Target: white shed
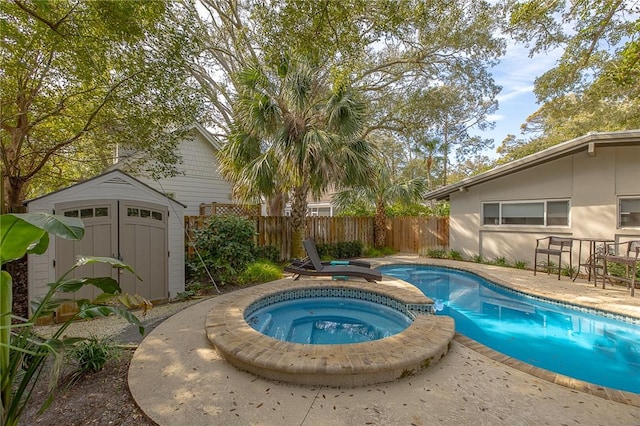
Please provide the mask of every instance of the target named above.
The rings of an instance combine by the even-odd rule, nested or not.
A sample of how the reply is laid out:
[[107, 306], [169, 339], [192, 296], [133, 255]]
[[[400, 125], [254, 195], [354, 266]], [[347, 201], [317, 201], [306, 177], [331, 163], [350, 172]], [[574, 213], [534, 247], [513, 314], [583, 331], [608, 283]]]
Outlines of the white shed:
[[[123, 292], [139, 295], [156, 302], [163, 302], [184, 291], [185, 278], [184, 231], [184, 213], [185, 205], [168, 197], [134, 178], [119, 170], [113, 170], [86, 181], [26, 202], [29, 212], [46, 212], [81, 218], [85, 226], [85, 237], [79, 241], [70, 241], [58, 238], [51, 242], [45, 255], [29, 255], [28, 270], [29, 301], [47, 292], [46, 284], [55, 281], [74, 264], [76, 256], [84, 255], [116, 257], [131, 265], [142, 280], [138, 280], [129, 272], [119, 272], [105, 264], [88, 265], [78, 269], [74, 276], [111, 276], [118, 279]], [[91, 285], [76, 294], [76, 298], [92, 298], [100, 292]]]

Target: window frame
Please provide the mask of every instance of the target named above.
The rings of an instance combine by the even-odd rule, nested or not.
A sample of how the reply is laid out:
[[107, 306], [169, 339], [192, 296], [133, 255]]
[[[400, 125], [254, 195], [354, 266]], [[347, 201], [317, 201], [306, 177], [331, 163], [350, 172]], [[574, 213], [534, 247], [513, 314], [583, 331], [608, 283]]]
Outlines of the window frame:
[[[523, 200], [495, 201], [485, 201], [481, 202], [480, 223], [481, 226], [492, 227], [532, 227], [539, 228], [558, 227], [567, 228], [571, 227], [571, 202], [570, 198], [563, 198], [559, 199], [545, 199]], [[530, 224], [504, 223], [503, 214], [503, 205], [524, 204], [539, 204], [543, 204], [543, 224]], [[548, 203], [558, 203], [563, 202], [567, 203], [567, 225], [549, 225], [549, 214]], [[497, 219], [498, 223], [485, 223], [485, 205], [495, 205], [498, 204], [498, 214]]]
[[617, 225], [617, 229], [636, 229], [640, 228], [640, 224], [636, 225], [622, 225], [622, 215], [625, 213], [629, 214], [637, 212], [622, 212], [622, 200], [636, 200], [640, 202], [640, 195], [636, 196], [632, 195], [630, 196], [619, 196], [617, 199], [616, 213]]

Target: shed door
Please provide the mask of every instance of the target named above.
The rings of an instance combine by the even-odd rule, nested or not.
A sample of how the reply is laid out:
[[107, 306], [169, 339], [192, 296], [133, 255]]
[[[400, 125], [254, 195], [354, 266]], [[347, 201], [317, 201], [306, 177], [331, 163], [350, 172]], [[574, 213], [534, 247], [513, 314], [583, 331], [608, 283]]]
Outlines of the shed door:
[[[56, 279], [58, 279], [75, 264], [78, 255], [115, 257], [118, 253], [117, 202], [113, 200], [93, 200], [80, 202], [62, 203], [55, 206], [56, 213], [71, 217], [78, 217], [82, 219], [85, 227], [85, 235], [80, 241], [72, 241], [56, 237], [56, 259], [55, 263]], [[118, 278], [117, 270], [106, 264], [93, 264], [81, 267], [74, 271], [68, 278], [72, 278], [111, 276], [116, 279]], [[93, 286], [85, 286], [74, 295], [76, 299], [93, 299], [101, 292]]]
[[[88, 276], [111, 276], [118, 281], [123, 291], [130, 294], [137, 294], [151, 300], [166, 299], [168, 292], [168, 272], [167, 207], [143, 202], [123, 200], [93, 200], [59, 204], [55, 206], [57, 213], [67, 216], [80, 217], [85, 224], [85, 237], [79, 241], [71, 241], [56, 238], [56, 277], [58, 278], [73, 266], [78, 255], [105, 256], [118, 258], [133, 267], [142, 281], [127, 271], [119, 271], [105, 264], [86, 265], [75, 271], [73, 277], [78, 278]], [[75, 298], [94, 298], [101, 292], [93, 286], [87, 286], [76, 294]]]
[[150, 300], [166, 299], [168, 294], [168, 266], [167, 207], [154, 204], [134, 201], [120, 201], [120, 228], [119, 247], [120, 259], [132, 266], [137, 275], [141, 277], [142, 281], [129, 272], [123, 272], [120, 276], [120, 285], [123, 291], [132, 294], [138, 294]]

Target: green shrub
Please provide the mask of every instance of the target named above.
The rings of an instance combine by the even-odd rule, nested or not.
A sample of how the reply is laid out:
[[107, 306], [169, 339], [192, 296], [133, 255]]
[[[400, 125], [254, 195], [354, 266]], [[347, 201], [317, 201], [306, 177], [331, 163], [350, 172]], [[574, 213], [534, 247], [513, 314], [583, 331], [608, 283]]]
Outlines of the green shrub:
[[427, 256], [433, 258], [438, 258], [442, 259], [447, 258], [447, 252], [443, 249], [428, 249], [427, 252]]
[[561, 269], [561, 275], [562, 275], [570, 277], [574, 276], [577, 272], [577, 271], [576, 267], [570, 267], [566, 265], [564, 265]]
[[366, 257], [382, 257], [395, 254], [397, 251], [391, 247], [387, 247], [379, 248], [372, 247], [364, 251], [363, 256]]
[[472, 261], [475, 263], [485, 263], [483, 256], [478, 254], [479, 255], [475, 255], [472, 257]]
[[195, 231], [193, 245], [199, 253], [202, 261], [197, 257], [188, 263], [187, 268], [190, 280], [207, 281], [206, 267], [216, 283], [223, 285], [227, 283], [235, 283], [239, 274], [245, 269], [247, 265], [255, 259], [254, 254], [256, 249], [254, 239], [256, 232], [254, 222], [240, 216], [211, 216], [205, 220], [203, 227]]
[[[621, 264], [611, 262], [607, 262], [607, 271], [609, 275], [625, 278], [627, 277], [627, 274], [625, 266]], [[638, 267], [636, 271], [636, 277], [640, 279], [640, 267]]]
[[458, 260], [460, 261], [464, 259], [462, 254], [459, 251], [451, 249], [450, 251], [449, 249], [448, 257], [453, 260]]
[[492, 263], [498, 266], [505, 266], [503, 267], [509, 266], [509, 262], [507, 260], [505, 256], [499, 256], [501, 257], [497, 257]]
[[346, 241], [348, 242], [343, 242], [324, 244], [317, 244], [318, 253], [322, 259], [328, 260], [333, 259], [343, 259], [354, 258], [363, 256], [364, 246], [361, 241]]
[[185, 290], [184, 292], [180, 292], [176, 294], [175, 299], [179, 301], [185, 301], [190, 299], [196, 296], [196, 292], [193, 290]]
[[276, 247], [271, 245], [267, 245], [265, 246], [257, 246], [254, 253], [255, 259], [260, 260], [267, 260], [271, 262], [276, 263], [280, 262], [281, 256], [280, 250]]
[[514, 267], [517, 269], [526, 269], [528, 262], [524, 260], [518, 259], [517, 258], [514, 262]]
[[281, 279], [283, 275], [280, 267], [271, 261], [265, 260], [259, 260], [249, 264], [245, 270], [241, 274], [238, 280], [239, 283], [244, 285], [263, 283]]
[[79, 343], [70, 350], [70, 357], [78, 364], [78, 372], [81, 374], [100, 371], [110, 360], [117, 359], [120, 355], [120, 348], [118, 348], [112, 339], [106, 338], [91, 337]]

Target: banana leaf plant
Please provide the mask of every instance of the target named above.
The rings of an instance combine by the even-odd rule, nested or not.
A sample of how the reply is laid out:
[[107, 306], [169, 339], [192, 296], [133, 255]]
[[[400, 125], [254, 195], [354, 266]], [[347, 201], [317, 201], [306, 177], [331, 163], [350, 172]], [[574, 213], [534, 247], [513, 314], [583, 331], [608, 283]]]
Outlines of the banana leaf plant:
[[[74, 320], [117, 315], [138, 326], [140, 333], [144, 335], [144, 327], [138, 318], [127, 309], [142, 307], [144, 314], [151, 305], [149, 301], [138, 296], [130, 296], [122, 293], [117, 281], [110, 277], [69, 278], [74, 270], [84, 265], [95, 263], [105, 263], [135, 274], [130, 266], [112, 257], [78, 257], [74, 266], [56, 281], [49, 284], [47, 294], [31, 302], [31, 316], [27, 319], [12, 315], [12, 276], [3, 269], [0, 273], [0, 414], [3, 426], [16, 425], [30, 399], [36, 383], [41, 379], [46, 361], [50, 359], [49, 392], [40, 410], [44, 411], [52, 402], [57, 381], [62, 369], [65, 351], [85, 338], [66, 337], [64, 332]], [[43, 213], [0, 214], [0, 257], [2, 266], [9, 262], [22, 258], [25, 254], [44, 254], [49, 244], [49, 234], [72, 240], [80, 240], [84, 234], [84, 226], [81, 219]], [[49, 317], [63, 302], [71, 300], [67, 297], [87, 285], [94, 285], [103, 292], [94, 300], [83, 299], [75, 301], [79, 310], [61, 324], [52, 336], [46, 338], [38, 335], [33, 328], [39, 319]]]

